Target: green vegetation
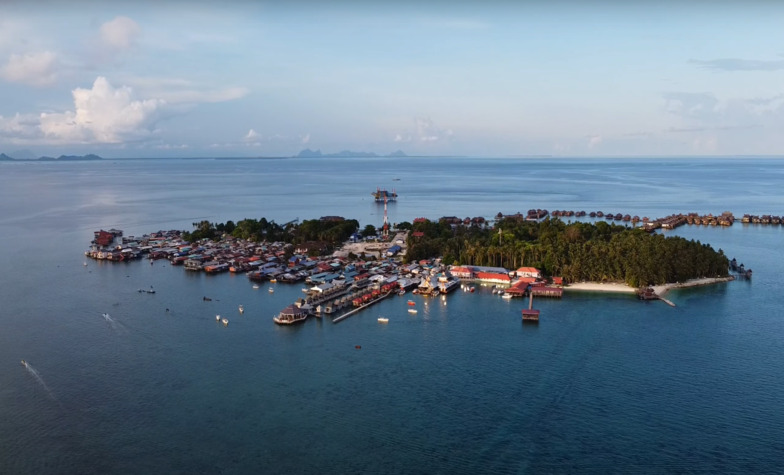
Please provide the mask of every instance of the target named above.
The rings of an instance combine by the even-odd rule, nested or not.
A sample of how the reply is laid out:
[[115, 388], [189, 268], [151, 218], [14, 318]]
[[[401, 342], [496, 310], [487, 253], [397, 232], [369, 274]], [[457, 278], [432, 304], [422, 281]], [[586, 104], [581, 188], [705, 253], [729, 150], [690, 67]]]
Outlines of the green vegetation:
[[622, 281], [631, 286], [636, 287], [683, 281], [694, 278], [727, 276], [729, 262], [722, 250], [716, 251], [709, 245], [679, 237], [665, 237], [660, 234], [649, 234], [640, 229], [633, 229], [604, 222], [567, 224], [558, 219], [546, 219], [540, 222], [530, 222], [508, 218], [497, 221], [494, 228], [456, 226], [454, 230], [448, 223], [428, 221], [413, 223], [413, 231], [424, 233], [419, 238], [409, 233], [407, 260], [412, 261], [441, 255], [445, 263], [457, 263], [465, 265], [497, 266], [515, 269], [521, 266], [537, 267], [547, 275], [563, 276], [568, 282], [588, 281], [609, 282]]
[[235, 223], [231, 221], [215, 224], [205, 220], [198, 223], [193, 223], [194, 231], [184, 233], [183, 238], [187, 241], [191, 242], [203, 239], [218, 240], [225, 234], [229, 234], [234, 237], [254, 241], [283, 242], [297, 245], [312, 242], [321, 242], [328, 248], [338, 245], [347, 240], [359, 227], [358, 220], [323, 220], [319, 219], [303, 221], [299, 224], [290, 223], [284, 226], [262, 218], [260, 220], [252, 219], [243, 219]]

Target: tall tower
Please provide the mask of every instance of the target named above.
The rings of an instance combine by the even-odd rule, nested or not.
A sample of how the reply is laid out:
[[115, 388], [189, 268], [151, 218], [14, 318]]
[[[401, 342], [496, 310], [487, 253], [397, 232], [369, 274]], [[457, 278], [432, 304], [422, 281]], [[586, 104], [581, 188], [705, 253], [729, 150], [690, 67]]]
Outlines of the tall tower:
[[384, 216], [383, 227], [382, 236], [385, 240], [388, 239], [388, 233], [389, 229], [387, 211], [387, 195], [385, 192], [384, 199]]

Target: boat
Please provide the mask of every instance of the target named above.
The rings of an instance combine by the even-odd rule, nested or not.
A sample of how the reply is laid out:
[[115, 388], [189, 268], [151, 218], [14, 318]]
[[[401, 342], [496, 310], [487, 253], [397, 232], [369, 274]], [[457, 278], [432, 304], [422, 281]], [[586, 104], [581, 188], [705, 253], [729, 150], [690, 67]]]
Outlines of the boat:
[[438, 279], [438, 288], [441, 294], [446, 294], [454, 290], [460, 286], [460, 281], [456, 279], [450, 275], [441, 275]]
[[274, 290], [271, 286], [268, 290], [269, 293], [274, 293]]
[[384, 317], [378, 317], [378, 319], [377, 319], [379, 323], [388, 323], [388, 318]]
[[410, 306], [415, 306], [415, 302], [411, 300], [408, 300], [407, 304]]
[[271, 283], [277, 283], [277, 279], [273, 277], [274, 278], [272, 278], [268, 281]]
[[384, 189], [377, 188], [377, 190], [371, 194], [376, 202], [382, 203], [386, 201], [396, 201], [397, 195], [396, 191], [389, 192], [388, 190]]
[[510, 299], [514, 296], [510, 293], [507, 293], [505, 292], [501, 295], [503, 299]]
[[304, 321], [307, 317], [307, 312], [303, 309], [292, 304], [282, 310], [277, 316], [273, 318], [274, 322], [281, 325], [289, 325], [297, 323]]
[[408, 309], [408, 313], [415, 314], [418, 312], [416, 311], [418, 310], [410, 308], [412, 309]]
[[406, 291], [403, 289], [401, 289], [398, 293], [399, 296], [401, 296], [405, 295]]
[[243, 305], [239, 305], [238, 309], [240, 314], [243, 314], [244, 313], [244, 309]]
[[220, 321], [221, 320], [221, 316], [220, 315], [216, 315], [216, 321]]
[[25, 366], [26, 367], [27, 367], [27, 363], [23, 358], [21, 361], [21, 365]]
[[221, 321], [224, 326], [227, 326], [229, 322], [228, 319], [224, 318]]
[[251, 287], [254, 289], [259, 289], [259, 286], [256, 284], [255, 284]]
[[471, 286], [469, 289], [470, 294], [471, 293], [475, 292], [475, 287]]

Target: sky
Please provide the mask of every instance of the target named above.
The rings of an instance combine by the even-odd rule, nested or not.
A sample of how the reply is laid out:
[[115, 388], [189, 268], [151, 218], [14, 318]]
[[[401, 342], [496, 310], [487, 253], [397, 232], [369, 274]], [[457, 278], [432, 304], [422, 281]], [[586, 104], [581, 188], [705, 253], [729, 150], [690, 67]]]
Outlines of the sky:
[[574, 156], [784, 155], [784, 2], [762, 1], [497, 1], [477, 2], [443, 1], [221, 1], [0, 1], [0, 152], [25, 156], [95, 153], [108, 158], [292, 156], [307, 148], [329, 153], [347, 150], [388, 154], [400, 149], [408, 155], [455, 155], [502, 157], [539, 155]]

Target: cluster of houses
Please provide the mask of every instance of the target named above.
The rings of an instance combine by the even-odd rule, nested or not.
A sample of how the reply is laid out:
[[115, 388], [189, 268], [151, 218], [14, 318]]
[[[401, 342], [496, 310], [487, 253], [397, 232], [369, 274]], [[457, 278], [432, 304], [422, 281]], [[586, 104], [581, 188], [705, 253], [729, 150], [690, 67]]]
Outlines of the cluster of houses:
[[519, 297], [529, 294], [553, 297], [561, 297], [563, 292], [563, 278], [553, 276], [549, 283], [537, 268], [531, 267], [521, 267], [514, 271], [509, 271], [504, 268], [479, 266], [452, 266], [450, 272], [457, 278], [500, 286], [499, 293], [508, 298]]
[[784, 216], [766, 215], [756, 215], [744, 214], [742, 219], [742, 223], [767, 224], [773, 224], [775, 225], [784, 223]]

